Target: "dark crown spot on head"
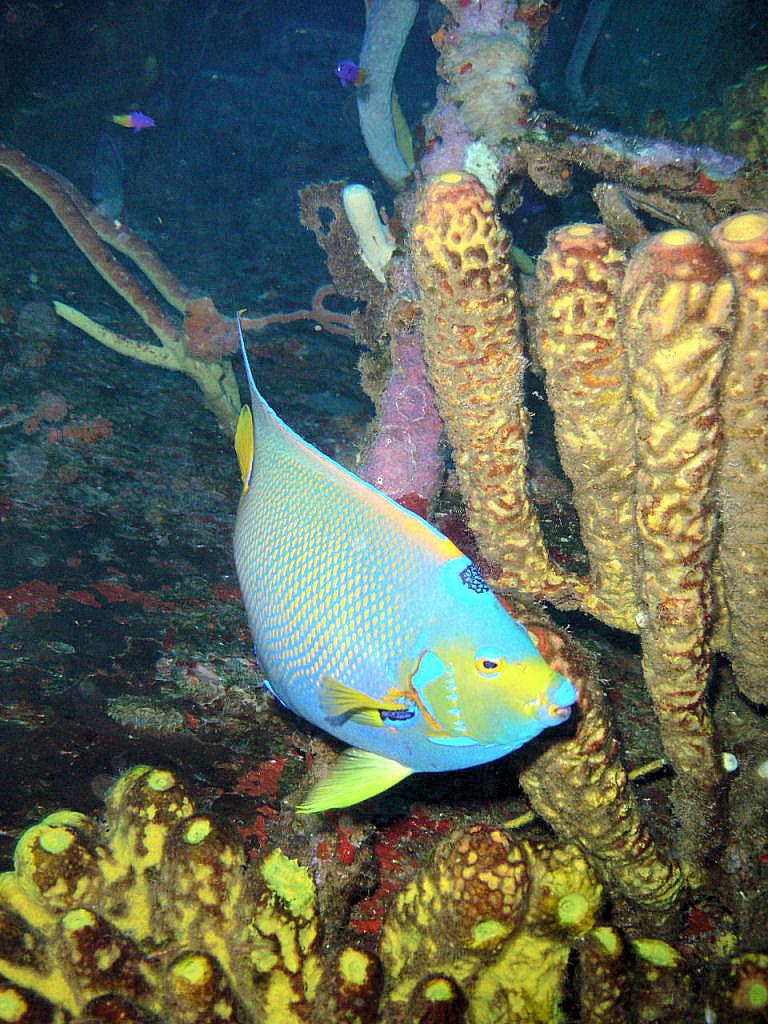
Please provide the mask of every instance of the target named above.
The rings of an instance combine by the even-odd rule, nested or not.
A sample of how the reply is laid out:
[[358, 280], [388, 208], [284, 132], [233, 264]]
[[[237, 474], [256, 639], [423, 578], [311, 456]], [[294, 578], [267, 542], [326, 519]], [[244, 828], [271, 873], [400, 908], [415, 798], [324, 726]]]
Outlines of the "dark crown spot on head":
[[486, 592], [490, 589], [478, 568], [472, 562], [460, 572], [460, 578], [462, 583], [471, 590], [476, 593], [482, 593]]

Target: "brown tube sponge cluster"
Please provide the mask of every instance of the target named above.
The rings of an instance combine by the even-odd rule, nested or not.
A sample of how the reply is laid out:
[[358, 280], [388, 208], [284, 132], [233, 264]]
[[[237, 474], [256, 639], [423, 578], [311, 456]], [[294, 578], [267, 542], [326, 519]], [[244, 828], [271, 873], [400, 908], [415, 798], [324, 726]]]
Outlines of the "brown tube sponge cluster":
[[768, 562], [768, 212], [756, 211], [734, 215], [717, 226], [711, 236], [731, 272], [737, 294], [737, 320], [731, 341], [721, 393], [723, 440], [717, 483], [721, 526], [719, 557], [728, 614], [728, 649], [741, 692], [757, 703], [768, 703], [768, 586], [766, 582]]
[[414, 275], [421, 293], [423, 350], [438, 406], [452, 449], [462, 492], [468, 505], [470, 524], [485, 557], [500, 567], [499, 583], [525, 593], [561, 593], [569, 588], [558, 571], [549, 561], [538, 523], [526, 489], [527, 432], [529, 417], [523, 401], [522, 383], [525, 364], [517, 296], [507, 260], [508, 238], [497, 218], [491, 198], [481, 184], [469, 175], [449, 171], [432, 179], [422, 192], [412, 218], [411, 247]]

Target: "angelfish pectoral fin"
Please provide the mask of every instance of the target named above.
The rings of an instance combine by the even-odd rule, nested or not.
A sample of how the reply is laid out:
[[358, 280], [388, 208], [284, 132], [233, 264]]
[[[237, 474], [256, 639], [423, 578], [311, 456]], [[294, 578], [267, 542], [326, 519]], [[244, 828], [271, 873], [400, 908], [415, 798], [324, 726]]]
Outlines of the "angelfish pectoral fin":
[[397, 719], [409, 713], [409, 707], [405, 702], [382, 699], [375, 699], [361, 691], [345, 685], [330, 677], [323, 678], [320, 702], [324, 712], [330, 719], [351, 719], [358, 723], [381, 728], [388, 719]]
[[412, 769], [386, 757], [356, 748], [350, 748], [341, 755], [331, 769], [329, 775], [314, 786], [301, 804], [296, 807], [297, 813], [303, 814], [351, 806], [387, 790], [412, 773]]

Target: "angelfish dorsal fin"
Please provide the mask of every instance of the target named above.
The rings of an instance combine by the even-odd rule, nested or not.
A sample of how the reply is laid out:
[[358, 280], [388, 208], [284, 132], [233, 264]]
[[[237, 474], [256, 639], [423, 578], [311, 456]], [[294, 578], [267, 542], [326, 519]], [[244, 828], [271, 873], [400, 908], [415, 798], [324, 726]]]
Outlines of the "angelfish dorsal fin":
[[356, 748], [349, 748], [337, 759], [328, 776], [315, 785], [296, 809], [297, 813], [309, 813], [350, 806], [383, 792], [411, 774], [413, 770], [389, 758]]

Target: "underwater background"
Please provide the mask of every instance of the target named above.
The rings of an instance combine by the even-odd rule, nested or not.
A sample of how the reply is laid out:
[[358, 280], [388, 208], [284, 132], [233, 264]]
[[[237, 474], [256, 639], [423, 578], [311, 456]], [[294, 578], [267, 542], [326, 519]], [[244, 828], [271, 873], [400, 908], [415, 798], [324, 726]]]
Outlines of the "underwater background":
[[[189, 377], [125, 357], [55, 315], [53, 300], [73, 306], [117, 334], [152, 342], [151, 331], [102, 278], [34, 192], [3, 171], [0, 187], [0, 871], [11, 871], [18, 837], [49, 813], [65, 807], [98, 819], [114, 781], [137, 765], [154, 766], [184, 785], [199, 812], [221, 822], [254, 865], [278, 847], [304, 867], [319, 890], [327, 944], [313, 953], [320, 964], [350, 943], [372, 958], [391, 901], [422, 872], [439, 872], [431, 860], [437, 839], [460, 828], [495, 830], [529, 810], [516, 776], [552, 737], [501, 762], [457, 773], [417, 775], [363, 807], [322, 818], [297, 819], [292, 809], [313, 770], [334, 760], [341, 744], [279, 706], [261, 684], [235, 571], [231, 538], [241, 485], [232, 441]], [[396, 192], [372, 164], [360, 131], [355, 89], [342, 87], [333, 67], [359, 55], [366, 24], [365, 3], [163, 0], [0, 2], [0, 141], [67, 179], [109, 219], [143, 239], [185, 288], [210, 298], [224, 318], [243, 308], [252, 319], [306, 309], [329, 276], [324, 253], [299, 218], [299, 191], [314, 182], [360, 182], [393, 219]], [[710, 147], [764, 171], [768, 162], [768, 23], [763, 2], [664, 3], [563, 1], [536, 5], [541, 34], [529, 74], [539, 110], [580, 128]], [[636, 1020], [768, 1019], [768, 724], [763, 703], [738, 695], [723, 657], [715, 661], [709, 693], [721, 749], [734, 757], [741, 780], [737, 842], [725, 840], [731, 883], [745, 907], [690, 897], [660, 913], [627, 910], [615, 924], [607, 897], [593, 919], [632, 935], [656, 936], [686, 962], [647, 959], [663, 979], [632, 980], [636, 1008], [656, 985], [672, 994]], [[333, 295], [328, 304], [350, 329], [330, 334], [312, 321], [268, 325], [248, 338], [256, 382], [273, 408], [301, 435], [350, 470], [357, 467], [376, 408], [358, 367], [362, 344], [348, 315], [366, 302]], [[548, 610], [594, 659], [627, 769], [640, 769], [664, 756], [652, 702], [643, 684], [639, 639], [575, 610]], [[588, 568], [570, 486], [557, 455], [552, 415], [537, 377], [526, 375], [526, 400], [533, 413], [527, 485], [552, 557], [578, 574]], [[503, 210], [503, 223], [523, 257], [538, 258], [551, 228], [600, 217], [590, 191], [603, 176], [580, 166], [561, 195], [523, 180], [518, 201]], [[396, 92], [418, 149], [439, 83], [434, 39], [446, 25], [446, 8], [422, 0], [400, 59]], [[381, 1020], [622, 1020], [580, 1005], [569, 941], [551, 1007], [490, 1008], [449, 988], [431, 996], [452, 1006], [453, 1016], [429, 1016], [430, 1008], [381, 1009]], [[666, 852], [675, 823], [668, 768], [637, 783], [640, 812]], [[457, 543], [474, 543], [454, 477], [429, 511]], [[370, 992], [367, 1017], [332, 1005], [328, 981], [308, 982], [306, 960], [302, 994], [307, 1012], [339, 1020], [379, 1020]], [[274, 994], [281, 1010], [239, 1009], [242, 1020], [308, 1020]], [[600, 22], [579, 63], [573, 52], [590, 18]], [[139, 110], [155, 123], [139, 131], [113, 119]], [[526, 828], [530, 842], [552, 842], [552, 831], [539, 819]], [[660, 232], [671, 220], [640, 205], [644, 226]], [[11, 939], [0, 913], [0, 985]], [[0, 1021], [55, 1019], [17, 1016], [1, 990]], [[731, 958], [756, 953], [745, 983]], [[248, 394], [242, 367], [232, 359], [241, 394]], [[67, 1019], [91, 1019], [64, 1002]], [[160, 946], [149, 925], [142, 941]]]

